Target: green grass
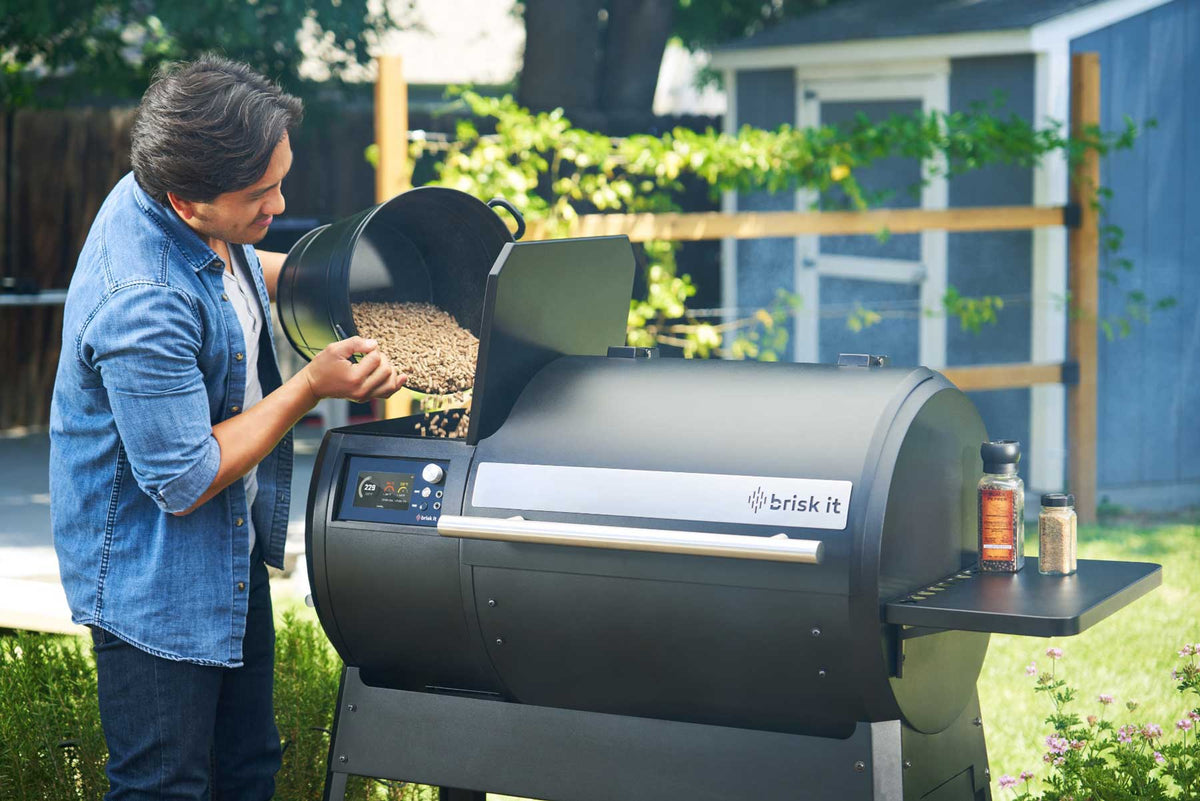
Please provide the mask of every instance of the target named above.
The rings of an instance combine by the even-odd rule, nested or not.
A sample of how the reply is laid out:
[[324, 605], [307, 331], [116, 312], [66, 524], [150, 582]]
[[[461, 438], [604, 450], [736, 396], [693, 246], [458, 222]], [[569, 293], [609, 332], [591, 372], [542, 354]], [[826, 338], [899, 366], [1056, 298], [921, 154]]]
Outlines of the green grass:
[[[1027, 768], [1042, 776], [1045, 766], [1042, 761], [1050, 704], [1047, 696], [1033, 693], [1034, 678], [1025, 675], [1025, 666], [1035, 660], [1040, 671], [1050, 668], [1051, 661], [1044, 653], [1052, 645], [1065, 651], [1055, 670], [1080, 692], [1072, 707], [1081, 717], [1102, 712], [1096, 696], [1107, 692], [1117, 698], [1105, 717], [1117, 721], [1157, 722], [1169, 732], [1189, 708], [1170, 677], [1170, 671], [1181, 662], [1176, 653], [1181, 644], [1200, 642], [1200, 523], [1155, 526], [1089, 527], [1079, 532], [1079, 554], [1081, 558], [1156, 562], [1163, 565], [1163, 586], [1076, 637], [1047, 639], [1002, 635], [994, 636], [978, 683], [996, 799], [1012, 797], [1008, 791], [1001, 795], [994, 781], [1002, 774], [1016, 775]], [[1140, 703], [1132, 714], [1124, 706], [1131, 699]], [[1036, 553], [1036, 526], [1034, 536], [1029, 553]]]

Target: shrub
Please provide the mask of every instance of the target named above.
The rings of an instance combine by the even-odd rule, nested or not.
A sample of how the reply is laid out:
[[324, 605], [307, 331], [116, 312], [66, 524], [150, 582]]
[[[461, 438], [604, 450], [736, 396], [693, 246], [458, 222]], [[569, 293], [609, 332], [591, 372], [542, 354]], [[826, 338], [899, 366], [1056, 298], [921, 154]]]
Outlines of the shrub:
[[94, 665], [89, 651], [78, 638], [21, 633], [0, 639], [0, 787], [4, 788], [4, 798], [13, 801], [51, 801], [100, 798], [107, 789], [104, 767], [107, 754], [100, 725]]
[[[87, 639], [28, 633], [0, 636], [0, 784], [4, 801], [95, 801], [109, 789], [104, 770], [107, 756], [97, 705], [95, 665]], [[274, 698], [277, 724], [284, 750], [275, 796], [278, 801], [319, 801], [322, 797], [333, 715], [336, 702], [341, 664], [316, 623], [287, 611], [277, 629]], [[346, 798], [355, 801], [437, 801], [436, 788], [398, 782], [385, 782], [355, 777], [348, 784]]]
[[1035, 679], [1035, 692], [1048, 696], [1054, 712], [1045, 719], [1052, 732], [1044, 737], [1046, 774], [1042, 779], [1044, 794], [1036, 796], [1031, 787], [1034, 771], [1023, 771], [1019, 777], [1000, 776], [999, 787], [1011, 791], [1016, 801], [1063, 801], [1094, 798], [1109, 801], [1147, 801], [1152, 800], [1195, 801], [1200, 798], [1200, 743], [1197, 739], [1197, 728], [1200, 724], [1200, 707], [1194, 705], [1200, 695], [1200, 644], [1185, 644], [1177, 653], [1184, 661], [1171, 671], [1171, 680], [1183, 700], [1177, 720], [1160, 723], [1137, 717], [1138, 701], [1125, 701], [1125, 721], [1109, 720], [1106, 715], [1116, 702], [1114, 695], [1102, 694], [1095, 699], [1096, 711], [1082, 718], [1070, 708], [1078, 694], [1056, 670], [1064, 652], [1058, 648], [1046, 649], [1052, 669], [1039, 673], [1033, 663], [1025, 671]]

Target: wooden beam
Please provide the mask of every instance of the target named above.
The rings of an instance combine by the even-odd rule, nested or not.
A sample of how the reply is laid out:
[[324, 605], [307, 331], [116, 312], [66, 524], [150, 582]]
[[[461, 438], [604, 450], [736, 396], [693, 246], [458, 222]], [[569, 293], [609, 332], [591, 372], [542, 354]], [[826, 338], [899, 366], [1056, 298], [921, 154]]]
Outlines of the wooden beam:
[[[403, 78], [402, 59], [399, 55], [380, 55], [376, 60], [378, 73], [375, 91], [375, 134], [379, 159], [376, 171], [376, 203], [382, 203], [407, 190], [409, 174], [408, 161], [408, 119], [407, 86]], [[411, 391], [403, 389], [375, 406], [376, 412], [389, 419], [407, 416], [412, 413], [414, 400]]]
[[979, 391], [1024, 388], [1039, 384], [1055, 384], [1063, 382], [1063, 365], [1059, 363], [1017, 363], [1013, 364], [974, 365], [941, 369], [941, 373], [963, 391]]
[[7, 142], [9, 122], [9, 114], [0, 111], [0, 278], [10, 278], [13, 274], [9, 257], [9, 244], [13, 235], [10, 229], [10, 223], [8, 205], [9, 182], [8, 173], [10, 166], [8, 162], [8, 155], [9, 151]]
[[[1098, 359], [1099, 275], [1100, 225], [1094, 196], [1100, 184], [1100, 162], [1096, 150], [1088, 150], [1073, 171], [1069, 198], [1080, 210], [1079, 225], [1070, 230], [1068, 276], [1071, 310], [1068, 337], [1068, 357], [1079, 365], [1079, 381], [1067, 389], [1067, 408], [1068, 485], [1075, 496], [1079, 523], [1095, 523], [1097, 501]], [[1074, 139], [1085, 136], [1089, 127], [1100, 124], [1100, 62], [1098, 53], [1079, 53], [1072, 56], [1071, 87], [1071, 134]]]
[[378, 73], [375, 91], [375, 135], [380, 159], [376, 171], [376, 202], [384, 202], [407, 189], [408, 171], [408, 119], [407, 86], [404, 80], [401, 57], [397, 55], [383, 55], [376, 59]]
[[[633, 241], [665, 240], [686, 241], [732, 238], [743, 239], [786, 237], [807, 234], [832, 235], [917, 233], [925, 230], [976, 231], [1028, 230], [1033, 228], [1063, 226], [1066, 220], [1064, 207], [1005, 206], [949, 209], [885, 209], [837, 212], [683, 213], [649, 214], [595, 214], [578, 217], [568, 236], [626, 235]], [[541, 239], [551, 236], [548, 227], [532, 221], [525, 239]]]

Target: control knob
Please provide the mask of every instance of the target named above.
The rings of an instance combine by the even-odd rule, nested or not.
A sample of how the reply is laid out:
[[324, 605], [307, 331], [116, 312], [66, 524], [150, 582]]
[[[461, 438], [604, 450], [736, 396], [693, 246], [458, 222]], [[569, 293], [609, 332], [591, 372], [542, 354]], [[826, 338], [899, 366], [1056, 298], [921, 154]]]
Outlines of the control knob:
[[441, 483], [445, 475], [443, 468], [436, 464], [430, 463], [425, 466], [422, 471], [422, 479], [429, 484], [437, 484]]

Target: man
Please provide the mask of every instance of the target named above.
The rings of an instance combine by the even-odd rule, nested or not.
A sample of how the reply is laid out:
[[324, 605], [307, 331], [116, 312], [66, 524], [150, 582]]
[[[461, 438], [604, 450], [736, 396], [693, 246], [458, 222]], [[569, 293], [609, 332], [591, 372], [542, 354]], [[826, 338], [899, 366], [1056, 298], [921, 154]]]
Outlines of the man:
[[356, 337], [332, 344], [287, 382], [282, 381], [274, 355], [268, 297], [273, 298], [284, 255], [254, 250], [284, 206], [281, 186], [292, 162], [288, 132], [300, 122], [301, 103], [244, 65], [210, 56], [162, 71], [142, 99], [132, 134], [132, 171], [112, 190], [93, 223], [68, 291], [61, 353], [51, 412], [51, 517], [61, 574], [75, 621], [91, 627], [96, 656], [101, 717], [109, 754], [110, 799], [268, 799], [282, 755], [272, 710], [273, 630], [265, 564], [282, 566], [288, 517], [292, 453], [290, 430], [322, 397], [364, 399], [389, 396], [404, 383], [373, 342]]

